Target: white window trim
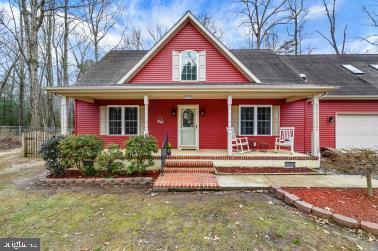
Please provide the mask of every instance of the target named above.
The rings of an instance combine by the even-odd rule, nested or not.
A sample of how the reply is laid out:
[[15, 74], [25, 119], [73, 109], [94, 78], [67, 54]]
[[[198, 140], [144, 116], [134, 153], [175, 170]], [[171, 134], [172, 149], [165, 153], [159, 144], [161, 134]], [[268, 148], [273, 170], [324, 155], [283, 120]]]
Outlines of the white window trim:
[[[238, 119], [239, 135], [242, 136], [272, 136], [272, 118], [272, 105], [239, 105], [239, 121]], [[259, 107], [266, 107], [270, 108], [271, 111], [270, 116], [270, 134], [268, 135], [258, 135], [257, 132], [258, 132], [257, 127], [257, 108]], [[253, 107], [254, 109], [254, 121], [253, 119], [254, 127], [254, 133], [252, 134], [242, 134], [241, 127], [241, 108], [244, 107]]]
[[[139, 113], [140, 113], [139, 109], [139, 105], [108, 105], [107, 108], [107, 116], [106, 120], [107, 126], [107, 136], [135, 136], [139, 135], [140, 131], [139, 132], [140, 124], [140, 117]], [[125, 124], [124, 117], [125, 119], [124, 110], [125, 107], [136, 107], [137, 109], [137, 133], [135, 134], [125, 134], [125, 128], [124, 126]], [[110, 128], [109, 123], [109, 118], [110, 114], [109, 112], [109, 108], [121, 108], [121, 128], [122, 134], [110, 134], [109, 132]]]
[[[199, 77], [198, 72], [199, 74], [199, 53], [193, 50], [185, 50], [179, 53], [179, 67], [180, 71], [179, 72], [180, 78], [180, 82], [198, 82]], [[197, 68], [196, 73], [196, 80], [182, 80], [182, 72], [181, 57], [184, 52], [192, 52], [196, 53], [196, 64]]]

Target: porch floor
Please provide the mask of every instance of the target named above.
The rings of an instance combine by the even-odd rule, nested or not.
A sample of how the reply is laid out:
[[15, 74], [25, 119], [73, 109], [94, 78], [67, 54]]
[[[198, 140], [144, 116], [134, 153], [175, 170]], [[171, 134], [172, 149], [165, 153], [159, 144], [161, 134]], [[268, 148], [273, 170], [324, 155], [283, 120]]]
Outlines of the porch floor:
[[[233, 160], [231, 159], [240, 160], [291, 160], [289, 159], [298, 160], [317, 160], [317, 157], [312, 156], [307, 154], [297, 152], [291, 153], [290, 151], [282, 150], [276, 153], [274, 150], [260, 151], [253, 151], [241, 153], [234, 152], [232, 156], [227, 156], [227, 149], [207, 149], [187, 150], [171, 149], [171, 156], [169, 156], [169, 159], [198, 159], [221, 160]], [[155, 159], [159, 159], [161, 155], [161, 151], [159, 148], [159, 151], [153, 155]]]
[[[227, 149], [202, 149], [190, 150], [172, 149], [171, 152], [171, 156], [227, 156]], [[233, 152], [233, 156], [309, 156], [309, 155], [297, 152], [294, 152], [292, 155], [291, 152], [286, 150], [282, 150], [278, 152], [273, 151], [275, 150], [270, 150], [264, 151], [266, 152], [255, 150], [257, 151], [253, 151], [242, 153]], [[160, 156], [161, 153], [159, 148], [158, 153], [154, 154]]]

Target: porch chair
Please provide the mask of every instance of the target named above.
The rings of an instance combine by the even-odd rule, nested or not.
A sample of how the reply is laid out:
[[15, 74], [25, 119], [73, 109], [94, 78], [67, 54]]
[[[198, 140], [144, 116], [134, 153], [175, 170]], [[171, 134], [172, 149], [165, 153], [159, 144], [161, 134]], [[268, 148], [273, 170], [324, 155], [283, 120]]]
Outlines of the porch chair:
[[[245, 152], [249, 152], [251, 151], [250, 149], [249, 142], [247, 137], [237, 137], [235, 131], [233, 127], [229, 127], [231, 128], [226, 128], [228, 129], [228, 133], [230, 133], [232, 137], [231, 141], [232, 145], [232, 151], [234, 152], [236, 146], [236, 152], [245, 153]], [[246, 151], [245, 149], [246, 147]]]
[[294, 152], [294, 134], [295, 128], [293, 127], [281, 127], [280, 130], [279, 137], [276, 137], [275, 144], [275, 150], [277, 153], [277, 147], [279, 152], [281, 150], [281, 146], [288, 147], [290, 147], [291, 154], [295, 153]]

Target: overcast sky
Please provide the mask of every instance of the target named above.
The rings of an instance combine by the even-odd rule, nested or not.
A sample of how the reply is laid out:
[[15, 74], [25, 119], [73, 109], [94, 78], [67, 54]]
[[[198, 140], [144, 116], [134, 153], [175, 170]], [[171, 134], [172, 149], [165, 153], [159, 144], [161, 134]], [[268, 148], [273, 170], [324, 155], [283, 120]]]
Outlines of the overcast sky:
[[[195, 15], [200, 15], [206, 12], [215, 19], [219, 26], [223, 27], [224, 33], [222, 40], [229, 48], [248, 48], [248, 41], [245, 28], [239, 26], [243, 18], [239, 13], [240, 4], [232, 0], [124, 0], [123, 4], [125, 9], [123, 20], [113, 30], [105, 43], [112, 44], [117, 38], [120, 32], [126, 25], [130, 26], [135, 25], [143, 28], [148, 48], [152, 45], [145, 30], [145, 26], [157, 24], [162, 26], [171, 27], [188, 9]], [[363, 6], [375, 8], [378, 13], [378, 0], [337, 0], [338, 29], [337, 33], [340, 43], [344, 26], [348, 25], [347, 34], [348, 32], [346, 49], [348, 53], [378, 53], [378, 48], [368, 44], [360, 39], [370, 34], [378, 33], [374, 28], [368, 25], [368, 20], [362, 11]], [[305, 5], [310, 10], [306, 21], [305, 32], [307, 35], [305, 41], [305, 47], [315, 47], [314, 53], [333, 53], [330, 47], [324, 39], [315, 31], [318, 30], [327, 34], [328, 28], [328, 23], [321, 0], [305, 0]]]

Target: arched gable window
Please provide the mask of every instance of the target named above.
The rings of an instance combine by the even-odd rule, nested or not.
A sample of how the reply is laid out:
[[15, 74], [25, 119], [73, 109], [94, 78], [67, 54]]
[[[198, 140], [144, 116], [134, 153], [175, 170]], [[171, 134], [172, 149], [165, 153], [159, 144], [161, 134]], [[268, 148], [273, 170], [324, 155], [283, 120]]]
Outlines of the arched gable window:
[[198, 64], [198, 53], [194, 51], [188, 50], [180, 53], [180, 70], [181, 80], [184, 81], [197, 81], [197, 76], [198, 68], [197, 70]]

